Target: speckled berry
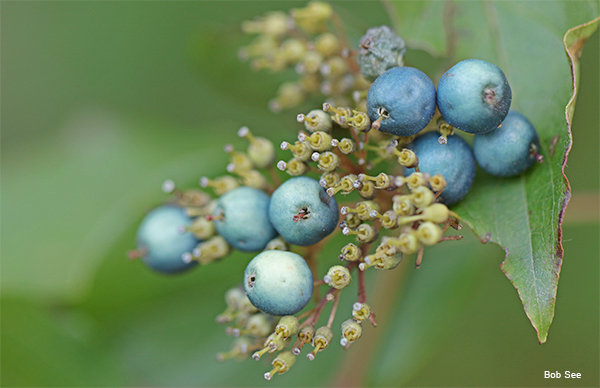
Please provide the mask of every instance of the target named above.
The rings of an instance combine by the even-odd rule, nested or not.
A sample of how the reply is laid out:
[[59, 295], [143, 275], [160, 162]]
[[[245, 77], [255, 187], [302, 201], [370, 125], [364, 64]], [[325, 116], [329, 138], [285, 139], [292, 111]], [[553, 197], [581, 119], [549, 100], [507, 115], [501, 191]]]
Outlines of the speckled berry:
[[334, 197], [330, 197], [318, 181], [312, 178], [302, 176], [288, 180], [278, 187], [272, 195], [269, 207], [269, 217], [273, 226], [285, 240], [292, 244], [307, 246], [315, 244], [331, 233], [337, 226], [339, 215], [338, 205]]
[[164, 205], [150, 211], [145, 217], [138, 228], [136, 237], [137, 245], [137, 251], [141, 253], [143, 262], [152, 269], [164, 273], [175, 273], [184, 271], [191, 268], [198, 263], [194, 261], [187, 264], [182, 258], [183, 254], [192, 252], [199, 242], [192, 233], [184, 231], [192, 222], [183, 209], [174, 205]]
[[359, 65], [361, 73], [366, 79], [373, 81], [387, 70], [391, 68], [403, 65], [403, 56], [406, 51], [405, 43], [401, 37], [397, 35], [387, 26], [369, 28], [365, 34], [360, 40], [357, 61]]
[[[439, 199], [448, 206], [456, 203], [462, 199], [468, 192], [474, 180], [475, 174], [475, 162], [471, 148], [461, 137], [454, 135], [448, 137], [448, 142], [444, 146], [438, 142], [439, 135], [436, 131], [426, 133], [418, 137], [410, 144], [410, 148], [414, 151], [418, 158], [418, 167], [422, 173], [428, 173], [432, 176], [436, 174], [441, 174], [447, 182], [447, 186], [442, 192]], [[415, 169], [405, 169], [405, 173], [408, 177]]]
[[313, 278], [310, 270], [303, 257], [293, 252], [272, 250], [262, 252], [252, 259], [244, 272], [244, 287], [249, 300], [255, 307], [268, 314], [276, 316], [292, 315], [303, 309], [308, 303], [312, 295], [313, 285]]
[[437, 106], [444, 119], [452, 126], [469, 133], [485, 133], [498, 127], [507, 115], [510, 107], [512, 95], [510, 87], [506, 77], [500, 68], [493, 64], [479, 59], [468, 59], [458, 63], [441, 76], [437, 91]]
[[436, 91], [432, 81], [426, 74], [416, 68], [408, 67], [395, 67], [388, 70], [376, 79], [369, 89], [367, 97], [367, 109], [369, 117], [373, 123], [373, 127], [381, 131], [398, 136], [408, 137], [416, 134], [426, 127], [431, 120], [435, 112]]
[[495, 176], [504, 177], [509, 177], [519, 175], [533, 165], [536, 160], [536, 154], [539, 150], [540, 145], [538, 136], [534, 127], [528, 119], [518, 112], [511, 110], [503, 122], [501, 126], [488, 133], [475, 135], [473, 146], [473, 151], [478, 164], [488, 173]]
[[264, 249], [268, 242], [277, 236], [277, 233], [271, 224], [268, 216], [269, 196], [264, 192], [254, 188], [244, 186], [235, 189], [225, 194], [219, 198], [216, 208], [213, 214], [215, 217], [215, 226], [217, 231], [227, 242], [231, 246], [242, 251], [252, 252]]

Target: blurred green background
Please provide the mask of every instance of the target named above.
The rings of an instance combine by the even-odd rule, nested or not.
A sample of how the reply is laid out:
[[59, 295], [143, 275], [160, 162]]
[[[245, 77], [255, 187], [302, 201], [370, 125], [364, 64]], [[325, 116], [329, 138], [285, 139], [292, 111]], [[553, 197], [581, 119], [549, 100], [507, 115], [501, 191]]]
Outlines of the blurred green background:
[[[247, 125], [258, 135], [268, 135], [276, 144], [295, 136], [295, 111], [274, 115], [265, 107], [281, 82], [294, 74], [255, 73], [236, 59], [236, 49], [250, 41], [238, 31], [240, 22], [268, 11], [303, 6], [301, 2], [1, 2], [2, 149], [1, 332], [2, 386], [256, 386], [266, 384], [261, 375], [270, 367], [266, 362], [215, 363], [215, 353], [227, 349], [231, 341], [213, 319], [224, 308], [223, 293], [238, 282], [250, 255], [237, 253], [221, 262], [179, 277], [162, 277], [127, 259], [124, 252], [133, 247], [136, 226], [147, 210], [166, 198], [159, 188], [165, 178], [172, 178], [182, 187], [196, 187], [198, 177], [222, 175], [227, 159], [221, 148], [227, 141], [243, 147], [244, 143], [233, 135], [240, 126]], [[556, 315], [546, 344], [540, 346], [514, 289], [499, 269], [504, 254], [498, 246], [479, 244], [471, 233], [453, 249], [435, 247], [426, 254], [426, 263], [415, 276], [408, 259], [394, 272], [369, 274], [368, 285], [378, 307], [379, 328], [366, 328], [363, 338], [346, 354], [336, 347], [321, 354], [313, 364], [301, 359], [287, 375], [275, 377], [277, 386], [372, 385], [447, 386], [598, 386], [599, 382], [599, 116], [599, 41], [597, 32], [588, 41], [582, 57], [582, 79], [573, 128], [574, 143], [566, 170], [573, 192], [563, 228], [565, 253], [556, 306]], [[355, 40], [370, 26], [389, 23], [384, 7], [377, 2], [340, 2], [334, 4]], [[582, 380], [544, 380], [545, 370], [581, 372]], [[406, 59], [425, 69], [432, 61], [425, 52], [413, 51]], [[389, 374], [375, 365], [385, 350], [385, 361], [403, 371]], [[383, 349], [390, 339], [400, 344], [397, 352]], [[299, 112], [318, 105], [319, 100], [298, 108]]]

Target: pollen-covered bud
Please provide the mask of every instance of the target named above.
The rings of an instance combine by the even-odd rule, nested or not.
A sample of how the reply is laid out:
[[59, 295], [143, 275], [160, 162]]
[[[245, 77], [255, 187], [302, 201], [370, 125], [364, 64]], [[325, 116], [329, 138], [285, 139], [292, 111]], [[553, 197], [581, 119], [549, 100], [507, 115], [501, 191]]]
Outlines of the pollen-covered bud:
[[350, 213], [346, 215], [345, 220], [346, 226], [352, 229], [356, 229], [362, 222], [359, 217], [354, 214], [355, 213]]
[[177, 200], [178, 204], [184, 207], [202, 207], [207, 205], [211, 201], [211, 197], [207, 194], [200, 190], [188, 189], [190, 190], [185, 190], [179, 193]]
[[406, 183], [410, 189], [414, 189], [421, 186], [425, 186], [427, 184], [427, 180], [426, 176], [422, 173], [418, 172], [414, 172], [405, 178]]
[[248, 157], [253, 164], [258, 168], [265, 168], [271, 165], [275, 157], [275, 151], [273, 143], [269, 140], [263, 137], [255, 137], [245, 125], [238, 130], [238, 136], [248, 139], [250, 143], [247, 150]]
[[283, 351], [272, 361], [273, 368], [271, 371], [264, 374], [264, 378], [267, 380], [271, 380], [273, 376], [277, 373], [282, 374], [288, 371], [295, 362], [297, 357], [290, 351]]
[[328, 59], [321, 65], [320, 70], [321, 75], [327, 77], [336, 78], [348, 73], [348, 66], [346, 60], [338, 56], [335, 56]]
[[285, 170], [289, 175], [293, 176], [297, 176], [304, 175], [306, 172], [308, 167], [307, 166], [304, 162], [297, 158], [292, 158], [287, 163], [286, 162], [284, 167], [282, 164], [283, 170]]
[[318, 352], [323, 350], [327, 348], [331, 342], [334, 335], [332, 330], [328, 326], [324, 326], [317, 329], [313, 341], [313, 345], [315, 348], [311, 353], [307, 354], [307, 358], [312, 361], [315, 357]]
[[291, 341], [289, 337], [285, 339], [280, 338], [275, 342], [277, 335], [276, 333], [271, 333], [267, 338], [264, 343], [264, 348], [256, 352], [252, 356], [252, 358], [257, 361], [266, 353], [273, 353], [279, 350], [281, 350], [287, 347]]
[[343, 138], [334, 146], [337, 146], [340, 151], [341, 152], [346, 155], [350, 154], [356, 151], [356, 145], [353, 140], [352, 140], [348, 138]]
[[393, 206], [392, 208], [395, 213], [399, 216], [408, 216], [414, 214], [416, 209], [410, 195], [397, 195], [392, 198], [393, 202]]
[[213, 180], [203, 176], [200, 180], [200, 186], [204, 188], [208, 187], [212, 188], [215, 193], [220, 196], [240, 186], [236, 178], [227, 175], [225, 176], [218, 177]]
[[418, 208], [423, 208], [428, 206], [432, 204], [435, 200], [435, 196], [431, 190], [425, 186], [420, 186], [413, 189], [411, 195], [413, 204]]
[[448, 218], [449, 214], [449, 211], [446, 205], [439, 203], [435, 203], [423, 209], [421, 213], [413, 216], [405, 217], [401, 219], [401, 224], [405, 224], [420, 220], [423, 221], [429, 221], [437, 224], [445, 222]]
[[297, 39], [290, 38], [283, 41], [277, 53], [278, 56], [287, 64], [293, 64], [299, 62], [306, 53], [306, 46], [301, 40]]
[[331, 136], [325, 132], [321, 131], [316, 131], [309, 136], [302, 134], [299, 136], [299, 140], [302, 141], [307, 140], [313, 150], [321, 152], [331, 150], [332, 148], [331, 142], [332, 140]]
[[259, 171], [255, 170], [251, 170], [247, 171], [233, 171], [238, 174], [242, 177], [242, 181], [244, 185], [250, 187], [255, 188], [260, 190], [264, 190], [268, 187], [268, 183], [265, 177]]
[[302, 328], [297, 335], [298, 339], [292, 351], [295, 355], [299, 355], [303, 346], [312, 343], [315, 332], [315, 328], [313, 325], [309, 325]]
[[306, 129], [311, 132], [321, 131], [324, 132], [330, 132], [332, 127], [332, 122], [331, 118], [328, 114], [321, 110], [316, 109], [311, 111], [306, 115], [300, 114], [296, 117], [298, 122], [303, 122]]
[[294, 9], [290, 12], [296, 26], [310, 34], [318, 34], [328, 30], [327, 23], [331, 18], [333, 11], [332, 7], [328, 3], [317, 1], [312, 1], [304, 8]]
[[421, 247], [415, 231], [411, 230], [403, 233], [397, 238], [398, 248], [401, 252], [405, 254], [409, 254], [416, 253]]
[[353, 304], [353, 309], [352, 313], [353, 317], [356, 321], [361, 322], [365, 320], [370, 318], [371, 314], [371, 310], [370, 306], [366, 303], [361, 303], [357, 302]]
[[291, 150], [291, 151], [295, 158], [305, 162], [309, 161], [313, 152], [312, 148], [310, 147], [310, 143], [307, 141], [302, 142], [297, 141], [293, 145], [287, 142], [282, 142], [280, 148], [283, 150]]
[[304, 95], [303, 91], [301, 87], [298, 83], [290, 82], [286, 82], [279, 87], [277, 97], [269, 102], [269, 107], [272, 112], [277, 113], [284, 109], [292, 108], [300, 104], [304, 99]]
[[334, 288], [339, 289], [345, 288], [349, 284], [351, 280], [351, 276], [350, 272], [346, 267], [338, 265], [331, 266], [324, 278], [325, 283]]
[[340, 180], [340, 176], [338, 173], [334, 172], [327, 172], [322, 174], [319, 183], [322, 187], [328, 189], [326, 188], [334, 187]]
[[440, 174], [436, 174], [429, 179], [429, 183], [431, 187], [431, 189], [435, 192], [439, 192], [443, 190], [444, 190], [447, 185], [447, 183], [443, 176]]
[[289, 247], [287, 243], [284, 239], [279, 236], [268, 242], [264, 250], [277, 250], [288, 251]]
[[332, 172], [338, 168], [340, 164], [339, 156], [329, 151], [326, 151], [321, 154], [318, 161], [318, 168], [325, 172]]
[[[286, 339], [298, 333], [299, 327], [299, 323], [297, 318], [291, 314], [287, 316], [283, 316], [280, 320], [275, 329], [275, 333], [277, 334], [277, 339], [282, 338]], [[277, 343], [277, 340], [273, 341]]]
[[323, 63], [323, 59], [322, 55], [315, 51], [307, 51], [296, 67], [296, 71], [300, 74], [310, 74], [317, 73]]
[[361, 132], [368, 132], [371, 128], [371, 122], [369, 116], [364, 112], [353, 110], [352, 112], [353, 116], [349, 118], [345, 121], [349, 126]]
[[205, 240], [209, 238], [215, 234], [215, 230], [214, 223], [208, 220], [204, 217], [198, 217], [193, 220], [192, 224], [185, 229], [194, 234], [197, 238], [201, 240]]
[[237, 286], [232, 288], [225, 293], [225, 299], [227, 306], [226, 310], [215, 318], [218, 323], [227, 323], [232, 322], [238, 313], [241, 302], [246, 296], [243, 287]]
[[354, 189], [353, 183], [356, 179], [356, 175], [352, 174], [348, 174], [340, 179], [340, 181], [334, 186], [328, 189], [327, 192], [331, 197], [341, 191], [343, 194], [347, 194], [351, 193]]
[[386, 211], [383, 215], [379, 214], [377, 211], [373, 210], [371, 214], [373, 218], [378, 218], [380, 221], [382, 226], [387, 229], [392, 229], [397, 227], [398, 226], [396, 213], [392, 210], [390, 210]]
[[340, 343], [343, 347], [359, 339], [362, 335], [362, 328], [361, 324], [353, 319], [350, 319], [343, 322], [341, 326], [342, 339], [341, 339]]
[[248, 356], [250, 350], [254, 345], [254, 340], [248, 337], [241, 337], [234, 340], [230, 351], [217, 353], [216, 358], [218, 362], [223, 362], [230, 359], [234, 359], [242, 360]]
[[411, 150], [404, 148], [396, 154], [398, 158], [398, 163], [403, 166], [407, 168], [413, 168], [417, 166], [418, 166], [418, 158], [415, 153]]
[[323, 111], [328, 112], [332, 112], [335, 114], [331, 119], [343, 128], [347, 128], [349, 127], [346, 120], [352, 116], [350, 108], [346, 107], [335, 107], [328, 103], [323, 103]]
[[359, 225], [356, 229], [353, 230], [347, 227], [343, 229], [342, 233], [345, 235], [355, 235], [357, 240], [362, 243], [369, 243], [377, 240], [378, 236], [378, 230], [372, 226], [364, 223]]
[[376, 196], [376, 192], [375, 185], [372, 181], [366, 181], [362, 183], [362, 187], [359, 190], [359, 194], [365, 199], [371, 199], [375, 197]]
[[373, 210], [378, 211], [381, 209], [378, 203], [374, 201], [369, 200], [365, 201], [358, 202], [355, 210], [354, 211], [361, 220], [370, 220], [374, 218], [370, 214]]
[[288, 17], [284, 12], [272, 12], [261, 18], [258, 18], [252, 21], [244, 21], [242, 24], [242, 31], [247, 34], [262, 34], [270, 36], [277, 37], [285, 34], [288, 30], [289, 25], [290, 25]]
[[392, 255], [382, 255], [381, 260], [378, 260], [374, 265], [374, 269], [386, 270], [390, 270], [396, 268], [401, 262], [403, 258], [403, 255], [400, 251]]
[[430, 246], [439, 243], [442, 236], [442, 230], [438, 225], [431, 222], [422, 222], [417, 229], [417, 237], [422, 244], [426, 245]]
[[369, 28], [366, 33], [361, 39], [359, 45], [359, 52], [357, 60], [360, 67], [361, 74], [368, 80], [373, 81], [390, 68], [403, 65], [402, 57], [406, 51], [406, 47], [402, 38], [397, 35], [387, 26]]
[[260, 312], [250, 316], [246, 324], [244, 329], [234, 329], [233, 335], [237, 337], [241, 335], [250, 335], [256, 338], [263, 338], [267, 336], [272, 332], [274, 323], [272, 317], [266, 314]]
[[222, 236], [215, 236], [203, 242], [202, 242], [195, 248], [190, 256], [182, 257], [185, 262], [191, 262], [192, 260], [196, 260], [204, 265], [224, 257], [230, 252], [230, 247]]
[[340, 44], [338, 38], [333, 34], [329, 32], [325, 32], [317, 37], [315, 40], [315, 50], [325, 57], [329, 57], [337, 54], [340, 50]]
[[347, 243], [341, 250], [340, 260], [355, 261], [361, 260], [362, 256], [362, 250], [358, 248], [355, 244], [351, 243]]

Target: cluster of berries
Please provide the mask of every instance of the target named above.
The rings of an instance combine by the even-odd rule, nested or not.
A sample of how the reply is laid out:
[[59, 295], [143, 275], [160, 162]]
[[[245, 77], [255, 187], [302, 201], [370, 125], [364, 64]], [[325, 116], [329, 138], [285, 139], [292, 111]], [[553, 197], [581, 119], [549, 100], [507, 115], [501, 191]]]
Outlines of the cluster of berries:
[[[375, 79], [367, 92], [354, 92], [355, 109], [337, 105], [331, 99], [321, 107], [296, 117], [304, 127], [294, 142], [281, 142], [280, 149], [291, 152], [291, 158], [275, 163], [276, 151], [269, 139], [254, 136], [246, 126], [237, 132], [250, 143], [244, 153], [227, 144], [224, 148], [230, 157], [226, 175], [214, 179], [200, 178], [200, 186], [214, 190], [217, 199], [200, 190], [178, 190], [171, 180], [164, 183], [163, 190], [173, 194], [173, 201], [150, 212], [137, 230], [137, 249], [129, 253], [159, 272], [174, 273], [222, 259], [234, 249], [245, 252], [259, 252], [247, 265], [241, 284], [225, 293], [227, 308], [216, 321], [229, 325], [225, 331], [236, 338], [230, 351], [218, 354], [218, 360], [251, 356], [258, 361], [264, 354], [279, 352], [272, 361], [273, 369], [263, 375], [267, 380], [290, 369], [306, 344], [314, 348], [306, 356], [311, 361], [332, 343], [334, 323], [341, 292], [356, 278], [359, 291], [352, 309], [341, 325], [341, 345], [346, 348], [361, 337], [365, 320], [377, 325], [365, 292], [364, 273], [367, 269], [394, 270], [406, 255], [416, 254], [415, 265], [420, 267], [425, 247], [462, 236], [443, 236], [448, 229], [460, 229], [460, 216], [447, 208], [465, 197], [475, 178], [475, 158], [490, 175], [517, 176], [541, 158], [535, 129], [520, 113], [509, 111], [512, 95], [506, 78], [499, 68], [482, 60], [464, 60], [443, 74], [436, 90], [430, 78], [418, 69], [401, 66], [405, 43], [387, 27], [371, 28], [361, 40], [359, 52], [340, 56], [347, 65], [346, 69], [359, 68], [363, 75], [348, 73], [355, 78]], [[306, 34], [325, 34], [335, 16], [329, 5], [313, 1], [307, 8], [286, 14], [274, 13], [243, 25], [245, 31], [262, 33], [258, 40], [242, 52], [244, 57], [254, 58], [255, 66], [275, 69], [291, 64], [289, 45], [305, 55], [322, 51], [305, 43]], [[344, 235], [354, 238], [340, 248], [341, 264], [332, 265], [324, 276], [317, 275], [319, 252], [336, 228]], [[275, 42], [298, 28], [305, 32], [295, 43], [282, 43], [264, 51], [263, 39]], [[466, 141], [453, 133], [455, 128], [474, 134], [474, 152]], [[319, 325], [322, 313], [329, 302], [332, 306], [329, 316]], [[289, 106], [279, 95], [279, 108]], [[313, 298], [316, 305], [301, 313]], [[282, 170], [292, 177], [282, 182]], [[320, 61], [320, 78], [328, 75], [323, 69]], [[328, 286], [322, 298], [318, 287]]]

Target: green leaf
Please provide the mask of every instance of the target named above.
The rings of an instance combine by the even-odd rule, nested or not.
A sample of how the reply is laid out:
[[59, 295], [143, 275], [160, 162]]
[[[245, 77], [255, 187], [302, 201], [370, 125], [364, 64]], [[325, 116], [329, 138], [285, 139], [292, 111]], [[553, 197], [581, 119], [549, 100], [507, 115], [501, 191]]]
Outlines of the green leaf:
[[[479, 170], [469, 196], [454, 209], [482, 240], [497, 243], [506, 251], [506, 257], [501, 267], [518, 291], [526, 313], [537, 332], [540, 343], [545, 342], [554, 313], [557, 284], [563, 256], [561, 237], [561, 221], [571, 193], [564, 169], [572, 141], [570, 126], [578, 77], [578, 56], [585, 40], [597, 27], [598, 21], [573, 29], [565, 36], [568, 29], [598, 14], [597, 2], [508, 2], [456, 2], [407, 4], [403, 2], [391, 2], [388, 8], [396, 12], [392, 17], [401, 33], [406, 33], [409, 42], [427, 40], [432, 31], [446, 37], [445, 45], [438, 42], [428, 49], [433, 54], [447, 53], [449, 66], [465, 58], [480, 58], [496, 64], [507, 74], [513, 93], [512, 108], [526, 115], [537, 128], [545, 161], [521, 176], [509, 179], [492, 178]], [[573, 52], [569, 54], [573, 71], [571, 75], [564, 53], [565, 48]], [[416, 27], [426, 19], [431, 30], [425, 31]], [[563, 114], [568, 103], [567, 120]]]

